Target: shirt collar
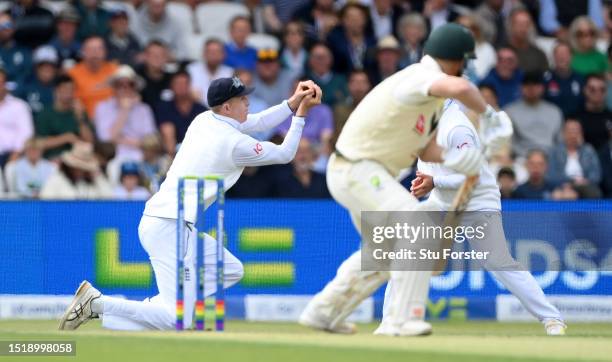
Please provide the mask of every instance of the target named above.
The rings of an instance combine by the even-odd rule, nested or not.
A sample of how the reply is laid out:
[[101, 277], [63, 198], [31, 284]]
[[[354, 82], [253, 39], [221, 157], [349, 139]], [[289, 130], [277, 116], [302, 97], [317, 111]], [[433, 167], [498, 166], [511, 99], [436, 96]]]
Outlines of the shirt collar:
[[442, 72], [442, 70], [438, 63], [435, 60], [435, 59], [428, 55], [424, 55], [420, 62], [422, 64], [428, 68], [441, 72]]
[[215, 112], [211, 111], [212, 117], [216, 119], [224, 122], [228, 124], [234, 128], [237, 129], [241, 128], [240, 127], [240, 122], [236, 121], [236, 120], [229, 117], [214, 113]]

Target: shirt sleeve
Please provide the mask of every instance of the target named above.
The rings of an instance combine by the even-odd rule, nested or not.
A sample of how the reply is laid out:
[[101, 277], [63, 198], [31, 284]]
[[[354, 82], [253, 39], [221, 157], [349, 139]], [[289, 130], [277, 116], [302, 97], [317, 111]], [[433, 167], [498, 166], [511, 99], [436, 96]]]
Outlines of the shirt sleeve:
[[[448, 135], [448, 143], [449, 147], [447, 151], [449, 153], [458, 152], [463, 149], [468, 148], [478, 147], [478, 143], [476, 141], [476, 136], [470, 128], [465, 126], [459, 126], [452, 128]], [[433, 176], [433, 179], [435, 187], [451, 189], [458, 189], [465, 180], [465, 175], [456, 173], [454, 174]]]
[[421, 103], [431, 96], [429, 94], [429, 90], [434, 82], [447, 76], [444, 73], [427, 70], [417, 74], [413, 73], [411, 79], [408, 81], [399, 82], [399, 87], [395, 90], [394, 95], [397, 101], [403, 104], [417, 104]]
[[557, 19], [557, 12], [556, 5], [553, 0], [540, 0], [540, 10], [539, 21], [540, 25], [545, 32], [549, 34], [553, 34], [559, 29], [560, 25]]
[[239, 130], [244, 133], [249, 133], [265, 131], [272, 128], [276, 127], [289, 117], [293, 113], [286, 100], [282, 102], [282, 103], [255, 114], [249, 114], [246, 121], [240, 125]]
[[282, 144], [278, 145], [270, 142], [261, 142], [245, 134], [237, 143], [233, 150], [232, 157], [236, 166], [260, 166], [276, 164], [284, 164], [290, 162], [294, 157], [298, 147], [305, 121], [303, 117], [293, 117], [291, 126]]

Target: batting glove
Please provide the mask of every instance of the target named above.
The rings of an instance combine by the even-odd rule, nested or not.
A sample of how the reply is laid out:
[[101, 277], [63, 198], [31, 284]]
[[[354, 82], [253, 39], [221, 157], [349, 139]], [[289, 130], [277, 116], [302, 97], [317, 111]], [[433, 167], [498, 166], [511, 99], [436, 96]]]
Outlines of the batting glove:
[[[497, 153], [510, 142], [513, 132], [512, 122], [506, 112], [501, 111], [496, 113], [491, 117], [495, 120], [489, 121], [481, 122], [480, 134], [479, 136], [485, 147], [487, 158]], [[489, 122], [489, 126], [485, 125]], [[490, 125], [495, 124], [495, 127]]]

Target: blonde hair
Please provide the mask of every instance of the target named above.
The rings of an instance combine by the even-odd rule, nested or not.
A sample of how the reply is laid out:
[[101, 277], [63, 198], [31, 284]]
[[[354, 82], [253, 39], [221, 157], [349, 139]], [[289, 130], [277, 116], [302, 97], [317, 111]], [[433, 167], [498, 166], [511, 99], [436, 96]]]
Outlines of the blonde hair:
[[587, 16], [582, 15], [574, 19], [570, 25], [569, 30], [569, 40], [572, 50], [576, 50], [578, 48], [577, 39], [577, 33], [579, 28], [582, 23], [587, 23], [589, 27], [593, 30], [595, 34], [596, 39], [598, 35], [598, 29], [595, 23]]

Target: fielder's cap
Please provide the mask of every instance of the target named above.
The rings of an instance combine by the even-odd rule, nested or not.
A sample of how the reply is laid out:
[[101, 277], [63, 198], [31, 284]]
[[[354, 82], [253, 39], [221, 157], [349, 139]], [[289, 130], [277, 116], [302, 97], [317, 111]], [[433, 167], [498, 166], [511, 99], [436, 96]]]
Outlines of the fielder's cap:
[[438, 59], [455, 60], [471, 59], [475, 58], [475, 40], [470, 30], [463, 26], [455, 23], [447, 23], [437, 28], [430, 34], [424, 46], [424, 53]]
[[278, 50], [274, 49], [259, 49], [257, 53], [257, 60], [261, 62], [269, 62], [278, 60], [279, 56]]
[[246, 87], [239, 78], [235, 77], [230, 78], [220, 78], [212, 81], [209, 87], [207, 95], [207, 100], [210, 107], [214, 107], [222, 104], [232, 98], [247, 95], [253, 92], [255, 88], [253, 87]]
[[33, 60], [36, 65], [45, 63], [49, 63], [54, 65], [58, 65], [59, 58], [58, 54], [56, 50], [53, 46], [48, 45], [44, 45], [39, 47], [34, 51]]
[[400, 45], [396, 38], [392, 35], [388, 35], [380, 39], [377, 44], [377, 50], [392, 50], [399, 51], [400, 49]]
[[523, 85], [530, 84], [543, 84], [544, 82], [544, 78], [543, 73], [539, 72], [527, 72], [529, 73], [525, 73], [522, 79], [522, 83]]
[[121, 176], [130, 175], [134, 175], [139, 176], [140, 174], [140, 170], [138, 164], [135, 162], [123, 162], [121, 166]]
[[58, 20], [63, 21], [76, 22], [80, 22], [80, 16], [76, 9], [72, 6], [71, 5], [67, 5], [58, 13], [57, 18]]

